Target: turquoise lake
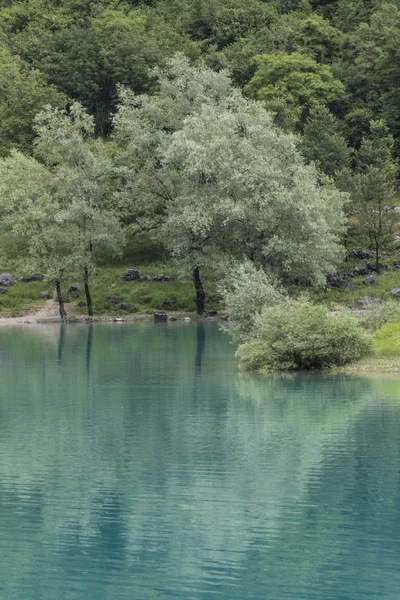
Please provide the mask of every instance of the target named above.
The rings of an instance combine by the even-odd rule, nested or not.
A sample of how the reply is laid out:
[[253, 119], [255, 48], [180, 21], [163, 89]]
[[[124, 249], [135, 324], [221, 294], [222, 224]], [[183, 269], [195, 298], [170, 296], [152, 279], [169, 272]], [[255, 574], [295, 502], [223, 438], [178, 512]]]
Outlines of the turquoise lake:
[[400, 379], [385, 377], [366, 378], [308, 374], [262, 377], [238, 373], [234, 347], [214, 323], [161, 324], [35, 325], [0, 330], [0, 600], [367, 600], [398, 600], [400, 596]]

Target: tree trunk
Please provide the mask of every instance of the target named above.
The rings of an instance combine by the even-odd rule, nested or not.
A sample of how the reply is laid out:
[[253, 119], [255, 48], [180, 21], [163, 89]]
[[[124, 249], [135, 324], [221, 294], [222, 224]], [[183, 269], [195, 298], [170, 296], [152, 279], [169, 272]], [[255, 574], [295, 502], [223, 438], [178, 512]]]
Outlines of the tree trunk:
[[67, 318], [67, 314], [64, 307], [64, 304], [61, 292], [61, 285], [60, 280], [56, 280], [56, 290], [57, 298], [59, 305], [59, 310], [61, 318], [63, 319]]
[[89, 278], [88, 269], [86, 265], [84, 268], [84, 284], [86, 299], [87, 303], [88, 313], [89, 316], [93, 316], [92, 300], [91, 298], [89, 286]]
[[375, 250], [376, 266], [376, 272], [379, 273], [379, 244], [380, 243], [376, 242]]
[[196, 292], [196, 304], [197, 314], [201, 316], [204, 312], [205, 304], [205, 294], [200, 277], [199, 272], [199, 268], [197, 265], [193, 270], [193, 280]]

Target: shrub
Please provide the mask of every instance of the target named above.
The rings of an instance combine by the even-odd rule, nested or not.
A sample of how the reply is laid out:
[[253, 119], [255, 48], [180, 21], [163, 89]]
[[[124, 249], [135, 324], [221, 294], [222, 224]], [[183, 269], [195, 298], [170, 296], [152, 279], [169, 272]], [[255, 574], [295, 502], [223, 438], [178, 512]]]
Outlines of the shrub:
[[248, 370], [300, 370], [321, 369], [344, 365], [366, 355], [370, 347], [370, 336], [362, 330], [355, 319], [347, 316], [330, 316], [327, 307], [315, 306], [305, 301], [288, 301], [279, 305], [266, 309], [261, 316], [261, 329], [258, 337], [240, 346], [237, 352], [242, 367]]
[[258, 269], [248, 260], [243, 263], [238, 263], [230, 267], [227, 271], [224, 279], [219, 288], [229, 315], [229, 322], [224, 327], [236, 342], [249, 340], [257, 334], [258, 322], [262, 311], [267, 307], [281, 302], [284, 298], [283, 293], [272, 279], [266, 275], [263, 269]]
[[369, 311], [368, 314], [359, 321], [361, 326], [368, 331], [374, 332], [388, 324], [400, 321], [400, 304], [396, 301], [392, 301], [377, 307]]

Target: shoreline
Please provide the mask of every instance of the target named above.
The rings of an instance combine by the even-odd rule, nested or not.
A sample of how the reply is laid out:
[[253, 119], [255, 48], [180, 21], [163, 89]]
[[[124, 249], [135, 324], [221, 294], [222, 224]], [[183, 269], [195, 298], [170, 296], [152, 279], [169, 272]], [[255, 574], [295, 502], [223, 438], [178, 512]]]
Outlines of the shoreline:
[[[32, 324], [44, 324], [79, 323], [84, 324], [93, 323], [131, 323], [147, 321], [154, 321], [154, 315], [150, 313], [144, 313], [142, 314], [131, 314], [126, 316], [106, 315], [98, 315], [92, 316], [71, 314], [71, 316], [63, 320], [61, 317], [53, 315], [49, 316], [43, 316], [39, 314], [26, 315], [14, 317], [0, 317], [0, 327], [18, 326]], [[227, 315], [224, 313], [214, 316], [199, 316], [193, 313], [176, 312], [178, 313], [167, 313], [167, 321], [159, 321], [169, 323], [181, 321], [189, 321], [218, 322], [227, 320]]]

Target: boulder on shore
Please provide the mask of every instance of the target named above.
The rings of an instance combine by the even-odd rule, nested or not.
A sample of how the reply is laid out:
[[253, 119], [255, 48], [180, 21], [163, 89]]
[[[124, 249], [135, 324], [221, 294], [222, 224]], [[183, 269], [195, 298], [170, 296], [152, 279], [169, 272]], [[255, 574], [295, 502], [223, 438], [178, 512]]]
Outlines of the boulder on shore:
[[385, 303], [382, 299], [366, 295], [356, 301], [355, 301], [353, 306], [356, 308], [370, 308], [385, 304]]
[[26, 283], [27, 282], [32, 282], [43, 281], [44, 277], [43, 275], [39, 274], [33, 274], [35, 275], [22, 277], [17, 281]]
[[140, 272], [134, 269], [130, 269], [126, 271], [126, 273], [120, 278], [126, 281], [130, 281], [139, 280], [140, 278]]
[[4, 273], [0, 275], [0, 285], [3, 286], [9, 287], [15, 284], [16, 282], [16, 280], [8, 273]]
[[166, 322], [168, 321], [168, 317], [166, 312], [161, 310], [158, 310], [154, 312], [154, 322]]
[[358, 248], [354, 248], [356, 249], [353, 249], [350, 256], [353, 258], [358, 259], [362, 259], [360, 260], [374, 258], [374, 253], [370, 251], [364, 249]]
[[385, 269], [385, 265], [381, 263], [371, 262], [370, 261], [367, 265], [367, 269], [370, 271], [376, 272], [378, 273], [384, 270]]
[[376, 277], [373, 275], [368, 275], [363, 281], [364, 284], [367, 285], [374, 285], [376, 282]]

